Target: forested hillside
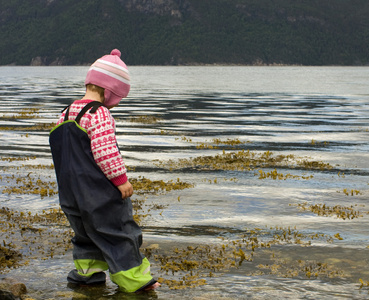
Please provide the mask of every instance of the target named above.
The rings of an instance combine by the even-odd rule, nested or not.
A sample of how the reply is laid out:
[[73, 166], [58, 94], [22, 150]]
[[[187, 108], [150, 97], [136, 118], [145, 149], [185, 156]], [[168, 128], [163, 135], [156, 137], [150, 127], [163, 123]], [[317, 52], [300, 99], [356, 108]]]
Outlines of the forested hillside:
[[64, 65], [87, 64], [116, 47], [122, 51], [122, 58], [129, 65], [226, 64], [291, 64], [314, 65], [369, 65], [369, 0], [155, 0], [85, 0], [81, 1], [67, 0], [0, 0], [0, 65]]

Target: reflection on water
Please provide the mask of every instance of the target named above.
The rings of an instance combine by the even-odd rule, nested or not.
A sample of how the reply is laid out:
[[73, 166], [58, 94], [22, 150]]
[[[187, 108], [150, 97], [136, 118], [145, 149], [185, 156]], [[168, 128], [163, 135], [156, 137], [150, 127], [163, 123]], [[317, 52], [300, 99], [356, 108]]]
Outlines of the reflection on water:
[[[300, 260], [328, 263], [346, 274], [338, 278], [325, 277], [314, 279], [300, 276], [289, 278], [270, 270], [258, 275], [258, 265], [270, 262], [271, 250], [266, 249], [255, 254], [255, 259], [216, 277], [208, 278], [208, 284], [191, 290], [176, 291], [164, 286], [150, 298], [155, 299], [191, 299], [196, 297], [265, 299], [273, 297], [279, 299], [301, 299], [364, 298], [369, 295], [366, 289], [359, 290], [359, 279], [369, 280], [367, 255], [369, 215], [368, 192], [368, 113], [369, 95], [367, 87], [369, 68], [257, 67], [131, 67], [132, 89], [129, 97], [112, 111], [117, 123], [118, 142], [127, 164], [132, 169], [128, 175], [132, 178], [143, 176], [152, 180], [179, 180], [195, 184], [194, 188], [175, 191], [159, 195], [147, 195], [147, 203], [163, 205], [164, 209], [151, 212], [143, 226], [146, 245], [159, 243], [161, 251], [169, 251], [175, 245], [219, 244], [219, 237], [236, 240], [244, 233], [256, 228], [265, 233], [259, 239], [270, 241], [278, 232], [277, 228], [293, 228], [305, 236], [317, 234], [333, 237], [329, 242], [325, 239], [311, 239], [309, 248], [294, 244], [275, 246], [273, 254], [279, 258], [271, 261], [284, 267], [291, 261], [296, 264]], [[51, 165], [51, 157], [48, 146], [48, 131], [31, 129], [55, 121], [61, 110], [72, 101], [83, 95], [83, 82], [87, 67], [0, 67], [0, 149], [1, 157], [36, 157], [29, 161], [1, 161], [2, 177], [0, 184], [2, 190], [8, 185], [7, 178], [22, 171], [22, 165]], [[278, 173], [289, 174], [289, 178], [281, 180], [269, 178], [259, 179], [259, 171], [272, 172], [274, 168], [256, 168], [250, 171], [205, 169], [182, 166], [172, 169], [166, 168], [169, 160], [221, 155], [230, 152], [243, 150], [258, 153], [269, 151], [276, 155], [292, 155], [296, 158], [328, 163], [333, 167], [325, 170], [284, 167], [277, 168]], [[63, 297], [72, 292], [66, 285], [65, 276], [71, 267], [71, 252], [64, 256], [45, 261], [32, 261], [29, 266], [9, 272], [12, 276], [20, 278], [43, 300], [51, 294]], [[0, 197], [1, 206], [34, 213], [58, 205], [57, 196], [21, 195], [3, 193]], [[347, 220], [333, 216], [321, 216], [313, 212], [300, 210], [298, 204], [352, 207], [361, 214], [358, 218]], [[110, 284], [96, 293], [103, 299], [132, 299], [116, 291], [114, 284]], [[52, 168], [29, 171], [43, 179], [52, 180], [54, 174]], [[21, 117], [22, 109], [36, 108], [32, 118]], [[158, 265], [153, 262], [153, 269], [159, 276], [163, 276]], [[227, 144], [226, 140], [238, 140], [242, 143]], [[50, 278], [56, 279], [49, 285], [44, 284]], [[34, 279], [35, 270], [41, 277]], [[359, 191], [351, 196], [350, 191]], [[224, 142], [216, 144], [216, 139]], [[338, 234], [342, 239], [334, 238]]]

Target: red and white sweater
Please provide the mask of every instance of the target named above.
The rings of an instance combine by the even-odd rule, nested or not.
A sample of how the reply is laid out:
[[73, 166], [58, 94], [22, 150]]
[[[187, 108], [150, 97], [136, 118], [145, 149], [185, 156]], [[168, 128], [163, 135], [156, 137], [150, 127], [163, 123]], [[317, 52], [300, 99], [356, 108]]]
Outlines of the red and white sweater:
[[[79, 125], [85, 129], [91, 141], [91, 148], [93, 156], [97, 164], [106, 176], [115, 186], [119, 186], [127, 181], [126, 168], [122, 157], [118, 148], [115, 133], [115, 121], [109, 110], [105, 107], [101, 105], [94, 114], [90, 114], [89, 111], [84, 114], [80, 121]], [[77, 100], [70, 106], [69, 113], [69, 120], [74, 120], [83, 107], [93, 100]], [[63, 122], [64, 120], [66, 109], [60, 117], [57, 123], [57, 125]]]

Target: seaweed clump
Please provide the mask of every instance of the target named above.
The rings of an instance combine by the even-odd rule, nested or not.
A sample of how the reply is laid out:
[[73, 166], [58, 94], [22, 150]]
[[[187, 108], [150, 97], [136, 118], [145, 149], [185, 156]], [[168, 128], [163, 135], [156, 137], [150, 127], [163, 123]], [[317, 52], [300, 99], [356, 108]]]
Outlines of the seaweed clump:
[[140, 115], [142, 116], [134, 116], [129, 118], [129, 122], [135, 123], [150, 124], [155, 124], [164, 120], [158, 117], [154, 116]]
[[36, 107], [27, 108], [29, 107], [25, 108], [23, 108], [19, 110], [16, 114], [9, 115], [2, 115], [1, 118], [6, 119], [30, 119], [39, 118], [41, 117], [39, 114], [40, 109]]
[[[0, 176], [0, 181], [6, 181], [7, 185], [2, 189], [2, 193], [13, 194], [31, 194], [40, 195], [41, 197], [50, 196], [57, 194], [57, 185], [55, 180], [46, 180], [42, 178], [40, 174], [36, 174], [33, 170], [43, 170], [47, 169], [49, 170], [54, 169], [54, 165], [46, 165], [42, 164], [34, 165], [27, 165], [23, 164], [19, 166], [13, 166], [3, 167], [2, 170], [11, 170], [11, 174], [5, 175]], [[28, 161], [37, 159], [33, 156], [26, 156], [24, 157], [0, 157], [0, 161], [13, 162]], [[13, 170], [18, 170], [17, 174]], [[23, 175], [27, 172], [27, 175]]]
[[274, 170], [266, 173], [262, 170], [259, 170], [259, 179], [263, 179], [270, 178], [274, 180], [284, 180], [292, 178], [293, 179], [303, 179], [308, 180], [313, 178], [314, 177], [313, 175], [305, 176], [294, 175], [287, 173], [289, 174], [278, 173], [278, 172], [275, 168]]
[[[0, 130], [3, 131], [50, 131], [51, 129], [55, 127], [56, 123], [36, 123], [36, 124], [29, 126], [0, 126]], [[29, 136], [27, 132], [26, 137], [28, 137]]]
[[193, 184], [181, 181], [178, 177], [176, 181], [171, 180], [167, 181], [159, 180], [151, 180], [147, 178], [139, 176], [138, 178], [131, 178], [130, 181], [134, 188], [136, 194], [142, 194], [151, 193], [155, 194], [160, 193], [169, 192], [173, 190], [182, 190], [187, 188], [191, 188], [194, 186]]
[[14, 184], [3, 189], [1, 193], [14, 194], [37, 194], [43, 197], [48, 196], [52, 196], [58, 193], [57, 189], [57, 185], [55, 181], [51, 181], [43, 180], [40, 176], [36, 177], [32, 176], [32, 171], [25, 176], [20, 175], [16, 177], [13, 173], [11, 176], [6, 176], [0, 179], [7, 180], [8, 182], [12, 180]]
[[[15, 113], [11, 113], [0, 115], [0, 119], [7, 120], [21, 120], [38, 119], [43, 117], [40, 114], [40, 109], [37, 107], [29, 107], [21, 109]], [[0, 130], [5, 131], [49, 131], [54, 127], [56, 123], [50, 122], [52, 123], [36, 123], [32, 125], [28, 126], [17, 125], [9, 126], [0, 126]], [[28, 137], [28, 133], [24, 136]]]
[[[306, 278], [327, 276], [328, 277], [338, 277], [343, 276], [342, 272], [323, 262], [300, 260], [292, 261], [278, 258], [275, 252], [269, 255], [269, 263], [260, 264], [254, 265], [254, 260], [261, 258], [265, 260], [266, 253], [272, 248], [277, 245], [283, 245], [294, 244], [306, 247], [311, 246], [311, 240], [321, 239], [325, 239], [329, 242], [333, 242], [334, 238], [330, 236], [322, 234], [304, 234], [292, 228], [280, 228], [276, 227], [265, 230], [258, 228], [248, 230], [238, 239], [230, 240], [220, 236], [221, 242], [212, 245], [204, 244], [176, 247], [167, 252], [159, 251], [157, 247], [147, 247], [144, 252], [148, 258], [153, 257], [161, 266], [160, 271], [164, 276], [159, 278], [159, 282], [167, 285], [171, 289], [180, 289], [191, 288], [207, 284], [207, 279], [228, 271], [233, 268], [242, 268], [246, 263], [248, 267], [245, 273], [249, 272], [250, 276], [257, 275], [261, 275], [276, 274], [283, 277], [292, 277], [303, 276]], [[252, 271], [252, 266], [257, 269], [256, 271]]]
[[[196, 149], [219, 149], [222, 145], [223, 149], [225, 147], [229, 147], [233, 149], [237, 147], [245, 144], [246, 143], [242, 141], [237, 138], [233, 139], [227, 138], [229, 139], [223, 140], [219, 138], [215, 138], [210, 141], [207, 141], [195, 143], [196, 145]], [[194, 143], [192, 139], [184, 136], [181, 139], [182, 141], [190, 143]]]
[[355, 209], [356, 205], [346, 206], [337, 205], [333, 206], [329, 206], [325, 204], [316, 204], [300, 203], [296, 205], [302, 210], [305, 211], [309, 211], [319, 216], [335, 216], [340, 219], [346, 220], [350, 220], [361, 217], [364, 215], [359, 211]]
[[242, 171], [250, 171], [256, 168], [275, 168], [279, 167], [290, 168], [297, 168], [311, 170], [329, 170], [333, 168], [329, 163], [325, 163], [321, 161], [313, 161], [290, 154], [291, 155], [282, 155], [284, 154], [275, 155], [271, 152], [267, 151], [260, 153], [247, 150], [242, 150], [234, 152], [226, 152], [224, 149], [222, 153], [212, 156], [200, 156], [192, 158], [187, 158], [175, 160], [163, 161], [156, 161], [156, 166], [164, 168], [168, 168], [171, 170], [176, 170], [184, 168], [188, 168], [204, 170], [219, 170]]
[[[9, 260], [10, 264], [7, 265], [1, 264], [0, 272], [5, 272], [7, 268], [14, 267], [18, 267], [22, 265], [27, 264], [29, 259], [41, 259], [45, 260], [54, 257], [54, 255], [62, 255], [71, 248], [70, 240], [72, 236], [72, 232], [68, 225], [68, 221], [61, 210], [56, 208], [43, 211], [41, 214], [35, 214], [17, 211], [4, 207], [0, 209], [0, 229], [2, 233], [4, 247], [9, 249], [6, 253], [5, 260], [9, 257], [14, 257], [14, 260]], [[11, 241], [11, 243], [6, 243], [6, 241]]]
[[343, 271], [333, 268], [330, 264], [315, 261], [298, 259], [298, 260], [283, 259], [275, 259], [274, 263], [270, 264], [261, 264], [256, 267], [260, 269], [268, 272], [268, 274], [277, 275], [283, 277], [289, 278], [303, 276], [309, 279], [314, 279], [325, 276], [330, 278], [343, 277], [344, 275]]
[[3, 246], [0, 246], [0, 274], [2, 269], [17, 267], [20, 265], [20, 261], [22, 260], [22, 254], [14, 249], [14, 246], [10, 243], [11, 244], [7, 244], [4, 240], [3, 242]]

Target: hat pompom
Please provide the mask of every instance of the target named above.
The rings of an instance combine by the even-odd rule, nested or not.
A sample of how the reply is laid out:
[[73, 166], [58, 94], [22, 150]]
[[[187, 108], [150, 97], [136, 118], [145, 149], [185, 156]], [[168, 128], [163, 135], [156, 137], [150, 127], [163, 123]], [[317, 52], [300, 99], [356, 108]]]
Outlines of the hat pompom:
[[110, 54], [113, 55], [117, 55], [120, 59], [121, 55], [121, 52], [117, 49], [113, 49]]

